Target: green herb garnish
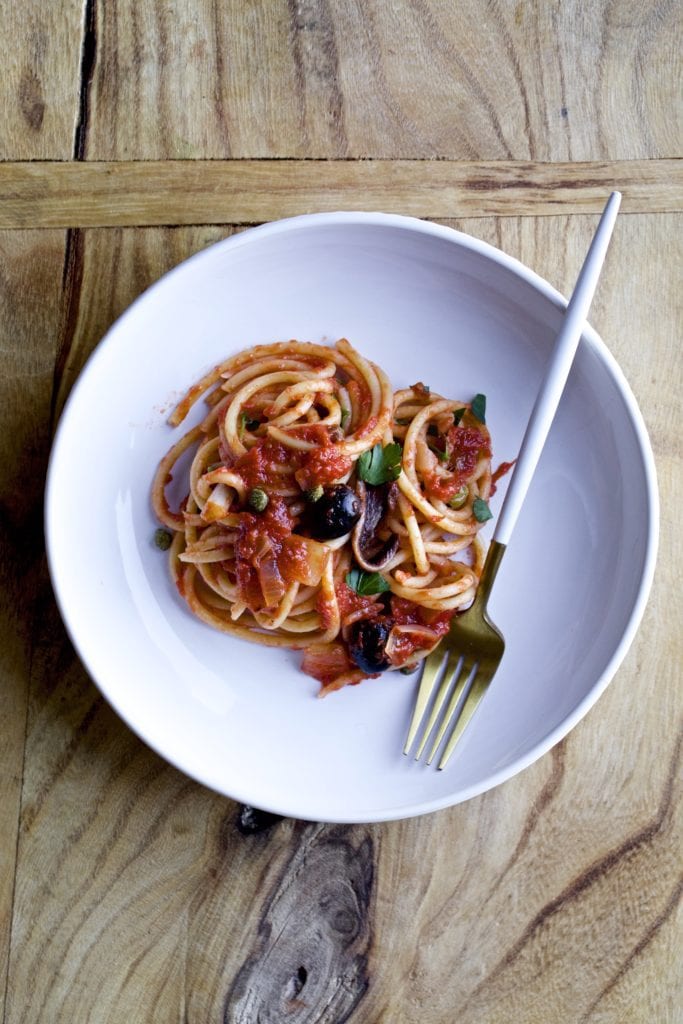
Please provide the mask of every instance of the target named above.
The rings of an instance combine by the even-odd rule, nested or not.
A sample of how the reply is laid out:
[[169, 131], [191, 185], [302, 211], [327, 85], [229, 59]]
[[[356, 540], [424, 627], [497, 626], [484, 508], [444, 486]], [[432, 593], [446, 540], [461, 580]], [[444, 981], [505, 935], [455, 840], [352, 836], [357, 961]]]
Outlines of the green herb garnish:
[[410, 423], [412, 421], [408, 418], [395, 418], [395, 422], [397, 425], [404, 426], [408, 426]]
[[362, 453], [358, 460], [357, 467], [360, 479], [375, 486], [388, 482], [397, 480], [401, 472], [402, 449], [400, 444], [393, 443], [383, 447], [379, 442], [371, 449]]
[[477, 394], [472, 401], [471, 406], [471, 411], [473, 415], [477, 419], [484, 425], [486, 422], [485, 418], [486, 408], [486, 396], [482, 394]]
[[462, 407], [462, 408], [455, 410], [453, 414], [453, 421], [455, 426], [459, 425], [466, 411], [466, 407]]
[[351, 415], [351, 411], [345, 408], [341, 408], [341, 415], [340, 426], [343, 431]]
[[355, 568], [346, 575], [346, 582], [350, 589], [362, 596], [368, 596], [385, 592], [390, 591], [390, 585], [383, 575], [377, 572], [369, 573], [357, 568]]
[[167, 550], [170, 548], [172, 541], [172, 535], [166, 530], [162, 528], [158, 528], [154, 534], [154, 544], [161, 550]]
[[493, 517], [493, 515], [487, 503], [484, 499], [478, 497], [474, 499], [472, 507], [473, 514], [476, 520], [481, 523], [485, 522]]

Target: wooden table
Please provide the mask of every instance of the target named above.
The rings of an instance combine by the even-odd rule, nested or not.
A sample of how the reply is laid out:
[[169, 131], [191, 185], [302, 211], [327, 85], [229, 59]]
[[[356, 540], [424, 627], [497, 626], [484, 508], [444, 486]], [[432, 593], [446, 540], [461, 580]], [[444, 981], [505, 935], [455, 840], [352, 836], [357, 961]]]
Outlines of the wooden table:
[[[0, 1014], [5, 1024], [277, 1022], [451, 1024], [679, 1022], [681, 1018], [680, 918], [681, 866], [681, 476], [680, 471], [681, 175], [680, 22], [676, 5], [653, 0], [515, 2], [502, 0], [299, 0], [63, 0], [2, 5], [5, 34], [0, 123], [1, 484], [0, 725]], [[377, 208], [437, 219], [494, 243], [531, 266], [565, 293], [570, 289], [605, 196], [614, 185], [624, 192], [623, 210], [591, 317], [635, 390], [653, 441], [662, 499], [660, 555], [654, 588], [637, 640], [605, 696], [567, 739], [514, 780], [464, 805], [420, 819], [375, 826], [334, 827], [295, 821], [266, 821], [251, 835], [240, 807], [188, 780], [149, 751], [118, 719], [89, 680], [69, 644], [53, 601], [43, 553], [41, 499], [51, 435], [64, 400], [84, 361], [112, 321], [149, 283], [186, 256], [244, 225], [307, 210]]]

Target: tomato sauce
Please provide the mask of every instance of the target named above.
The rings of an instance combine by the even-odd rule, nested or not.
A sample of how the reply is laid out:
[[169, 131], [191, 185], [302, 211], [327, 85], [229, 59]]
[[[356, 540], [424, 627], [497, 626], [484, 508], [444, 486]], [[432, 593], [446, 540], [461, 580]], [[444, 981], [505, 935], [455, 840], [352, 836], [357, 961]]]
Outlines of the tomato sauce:
[[242, 478], [248, 488], [265, 487], [272, 482], [273, 472], [273, 467], [287, 464], [290, 459], [290, 450], [283, 445], [268, 439], [258, 441], [248, 452], [239, 457], [234, 463], [232, 467]]
[[350, 588], [343, 580], [336, 584], [335, 591], [342, 621], [348, 616], [356, 614], [358, 618], [371, 619], [376, 618], [384, 612], [383, 604], [372, 598], [360, 595]]
[[447, 467], [452, 475], [444, 477], [433, 471], [425, 471], [423, 475], [428, 491], [443, 501], [448, 502], [471, 477], [481, 456], [491, 457], [490, 440], [476, 428], [451, 426], [446, 437], [446, 447], [442, 450], [448, 453]]
[[353, 463], [336, 445], [329, 443], [327, 445], [305, 453], [302, 463], [301, 468], [296, 471], [295, 478], [304, 491], [319, 485], [326, 486], [340, 480], [351, 471]]
[[[424, 626], [435, 633], [438, 639], [447, 633], [455, 611], [434, 612], [405, 600], [392, 596], [392, 616], [396, 625]], [[431, 648], [437, 641], [429, 634], [422, 634], [418, 632], [404, 633], [393, 633], [391, 658], [392, 664], [398, 667], [405, 664], [417, 651]]]
[[502, 462], [497, 468], [492, 475], [490, 495], [492, 496], [496, 493], [498, 481], [512, 469], [517, 460], [516, 459], [510, 462]]
[[341, 479], [350, 472], [353, 463], [330, 438], [326, 427], [314, 424], [296, 431], [295, 437], [318, 446], [311, 450], [294, 449], [271, 439], [261, 439], [246, 453], [242, 455], [231, 466], [243, 479], [247, 488], [262, 487], [267, 490], [278, 479], [273, 471], [275, 467], [290, 466], [295, 468], [295, 477], [303, 491], [319, 485], [326, 486]]
[[490, 457], [491, 453], [490, 441], [477, 429], [468, 427], [454, 426], [449, 429], [447, 437], [447, 449], [449, 453], [448, 469], [455, 473], [458, 486], [458, 490], [466, 482], [473, 472], [481, 456]]
[[277, 561], [281, 554], [284, 539], [292, 534], [293, 523], [284, 500], [277, 496], [272, 496], [264, 512], [257, 514], [246, 512], [241, 513], [237, 536], [234, 549], [237, 585], [242, 598], [253, 611], [264, 606], [263, 595], [255, 563], [263, 551], [266, 541]]

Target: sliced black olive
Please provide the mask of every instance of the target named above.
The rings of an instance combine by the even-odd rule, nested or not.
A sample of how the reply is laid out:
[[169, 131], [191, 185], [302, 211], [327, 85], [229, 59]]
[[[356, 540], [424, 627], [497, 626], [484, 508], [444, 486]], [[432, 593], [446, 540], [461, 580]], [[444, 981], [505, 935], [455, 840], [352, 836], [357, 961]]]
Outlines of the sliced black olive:
[[386, 656], [385, 649], [389, 634], [389, 629], [386, 624], [380, 621], [365, 619], [354, 624], [349, 641], [349, 653], [356, 665], [364, 671], [371, 673], [381, 672], [388, 668], [390, 663]]
[[323, 494], [315, 503], [310, 506], [310, 526], [313, 537], [320, 540], [333, 540], [350, 532], [360, 517], [361, 511], [361, 503], [355, 492], [349, 487], [343, 484], [339, 484], [325, 489]]

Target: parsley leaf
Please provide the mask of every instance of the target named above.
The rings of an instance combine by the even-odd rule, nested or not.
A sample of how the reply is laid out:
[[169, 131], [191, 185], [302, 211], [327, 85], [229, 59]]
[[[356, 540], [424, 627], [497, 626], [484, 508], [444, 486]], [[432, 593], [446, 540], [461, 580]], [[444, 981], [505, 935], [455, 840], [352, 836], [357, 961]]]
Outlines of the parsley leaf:
[[478, 497], [473, 501], [472, 508], [473, 514], [476, 520], [481, 523], [485, 522], [493, 517], [493, 515], [487, 503], [484, 499]]
[[472, 415], [476, 417], [482, 424], [486, 423], [485, 417], [486, 409], [486, 396], [482, 394], [477, 394], [472, 401], [471, 408]]
[[345, 408], [341, 408], [341, 415], [340, 426], [343, 431], [351, 415], [350, 410]]
[[466, 407], [462, 407], [462, 408], [455, 410], [453, 414], [453, 421], [455, 426], [459, 425], [466, 411]]
[[385, 592], [390, 591], [390, 585], [383, 575], [377, 572], [369, 573], [357, 568], [355, 568], [346, 575], [346, 582], [349, 587], [361, 596], [368, 596]]
[[357, 467], [360, 479], [375, 486], [398, 479], [401, 472], [402, 449], [400, 444], [393, 443], [383, 447], [380, 442], [371, 449], [362, 453], [358, 460]]

